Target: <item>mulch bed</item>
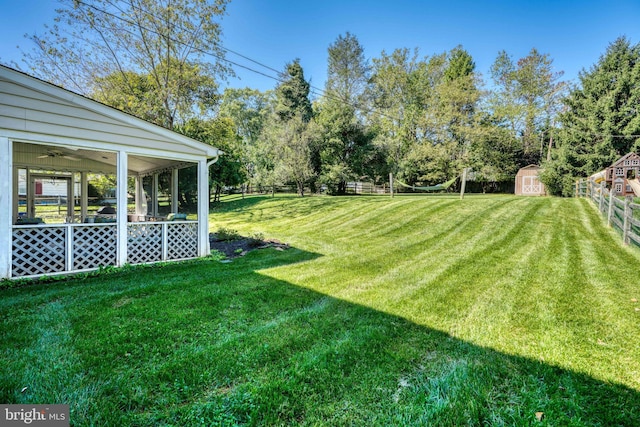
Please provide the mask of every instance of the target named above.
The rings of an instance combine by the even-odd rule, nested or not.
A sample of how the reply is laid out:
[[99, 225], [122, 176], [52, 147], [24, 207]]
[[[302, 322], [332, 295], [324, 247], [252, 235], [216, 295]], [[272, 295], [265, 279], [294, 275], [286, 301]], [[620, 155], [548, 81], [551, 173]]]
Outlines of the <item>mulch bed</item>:
[[242, 237], [238, 239], [230, 240], [219, 240], [213, 232], [209, 237], [210, 243], [210, 249], [224, 253], [226, 257], [230, 259], [243, 256], [252, 250], [261, 249], [272, 247], [278, 250], [284, 250], [289, 248], [289, 245], [278, 240], [274, 239], [262, 240], [258, 240], [250, 238]]

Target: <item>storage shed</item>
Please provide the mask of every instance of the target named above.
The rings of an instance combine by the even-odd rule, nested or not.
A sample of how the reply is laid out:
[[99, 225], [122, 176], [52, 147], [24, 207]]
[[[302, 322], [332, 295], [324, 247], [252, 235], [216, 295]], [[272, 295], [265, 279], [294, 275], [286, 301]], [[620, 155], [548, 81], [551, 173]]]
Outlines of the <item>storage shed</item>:
[[528, 166], [521, 168], [516, 175], [515, 184], [515, 195], [534, 196], [539, 196], [546, 195], [546, 190], [539, 178], [539, 174], [541, 170], [540, 166], [536, 165], [528, 165]]
[[[194, 258], [208, 255], [209, 166], [221, 155], [218, 149], [135, 117], [7, 67], [0, 65], [0, 278], [32, 277], [92, 270], [107, 266], [117, 266]], [[88, 179], [97, 172], [115, 177], [116, 187], [114, 213], [108, 218], [94, 218], [88, 202]], [[65, 190], [65, 217], [51, 221], [38, 217], [37, 192], [43, 180], [59, 182]], [[193, 166], [197, 171], [197, 212], [187, 219], [184, 213], [178, 215], [178, 171]], [[158, 211], [158, 178], [159, 174], [171, 174], [171, 215], [161, 216]], [[129, 182], [134, 183], [135, 206], [129, 205]], [[144, 192], [143, 179], [149, 183], [149, 196]], [[19, 192], [21, 180], [26, 194]]]

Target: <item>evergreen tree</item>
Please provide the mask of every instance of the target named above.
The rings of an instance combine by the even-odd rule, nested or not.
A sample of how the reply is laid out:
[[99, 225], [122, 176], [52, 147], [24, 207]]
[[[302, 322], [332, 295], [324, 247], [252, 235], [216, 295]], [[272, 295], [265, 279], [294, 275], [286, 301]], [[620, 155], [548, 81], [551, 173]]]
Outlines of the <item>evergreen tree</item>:
[[448, 65], [444, 73], [444, 81], [452, 81], [472, 75], [475, 71], [475, 63], [469, 53], [460, 46], [458, 46], [452, 50], [449, 55]]
[[588, 176], [604, 168], [626, 153], [640, 150], [640, 116], [637, 109], [640, 104], [640, 44], [632, 45], [626, 38], [620, 37], [607, 47], [606, 51], [589, 71], [582, 71], [579, 76], [579, 85], [573, 89], [565, 100], [566, 109], [559, 117], [562, 127], [559, 133], [559, 141], [557, 149], [553, 150], [551, 161], [545, 166], [544, 183], [557, 194], [572, 195], [574, 177]]
[[281, 76], [282, 81], [277, 87], [275, 91], [276, 99], [275, 113], [281, 122], [285, 122], [297, 116], [304, 122], [308, 123], [311, 119], [313, 115], [313, 110], [311, 102], [309, 98], [310, 88], [310, 84], [305, 80], [303, 71], [298, 58], [291, 63], [287, 64], [285, 72]]
[[339, 36], [335, 43], [329, 46], [328, 76], [323, 99], [319, 102], [317, 120], [320, 126], [320, 137], [319, 148], [321, 163], [321, 182], [327, 185], [331, 193], [345, 194], [347, 180], [356, 180], [368, 173], [367, 166], [372, 155], [371, 135], [362, 121], [362, 115], [357, 112], [357, 105], [362, 105], [369, 76], [369, 67], [364, 55], [364, 50], [355, 36], [347, 32], [346, 36]]
[[280, 84], [275, 88], [275, 104], [273, 118], [264, 129], [261, 139], [265, 146], [263, 152], [265, 157], [273, 160], [265, 165], [274, 167], [266, 174], [273, 183], [279, 182], [284, 183], [291, 182], [295, 184], [299, 196], [304, 196], [305, 185], [310, 184], [315, 175], [312, 163], [315, 137], [315, 128], [310, 124], [314, 113], [309, 99], [310, 85], [304, 78], [303, 70], [298, 59], [287, 65]]

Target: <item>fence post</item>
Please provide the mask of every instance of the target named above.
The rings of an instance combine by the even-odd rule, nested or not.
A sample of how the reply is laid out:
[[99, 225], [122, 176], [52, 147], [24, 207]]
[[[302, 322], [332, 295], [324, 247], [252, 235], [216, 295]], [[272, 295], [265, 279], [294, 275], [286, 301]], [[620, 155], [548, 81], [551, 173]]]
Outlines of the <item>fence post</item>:
[[590, 184], [589, 180], [586, 181], [585, 196], [586, 198], [590, 198]]
[[627, 196], [626, 198], [625, 196], [624, 210], [623, 233], [623, 242], [625, 245], [629, 245], [629, 235], [631, 224], [631, 220], [630, 222], [632, 211], [630, 205], [633, 197]]
[[607, 223], [608, 227], [611, 227], [613, 211], [614, 207], [614, 193], [613, 189], [609, 191], [609, 202], [607, 218]]
[[599, 196], [599, 210], [602, 214], [603, 211], [604, 197], [604, 181], [601, 181], [600, 183]]

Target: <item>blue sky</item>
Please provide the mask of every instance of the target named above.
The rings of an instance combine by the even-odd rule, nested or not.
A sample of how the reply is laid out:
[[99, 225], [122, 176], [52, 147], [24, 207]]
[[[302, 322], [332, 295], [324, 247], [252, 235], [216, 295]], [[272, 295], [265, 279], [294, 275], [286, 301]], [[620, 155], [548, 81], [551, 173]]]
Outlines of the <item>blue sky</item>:
[[[317, 1], [253, 0], [232, 0], [223, 21], [223, 46], [280, 71], [287, 62], [299, 57], [306, 76], [315, 87], [323, 88], [326, 76], [327, 47], [341, 34], [349, 32], [358, 38], [368, 58], [378, 57], [383, 50], [389, 53], [398, 48], [419, 48], [421, 56], [428, 56], [450, 50], [460, 44], [473, 56], [478, 71], [489, 81], [489, 68], [500, 50], [505, 50], [516, 60], [526, 55], [534, 47], [552, 57], [556, 71], [565, 71], [565, 80], [576, 81], [580, 69], [591, 67], [617, 37], [625, 35], [634, 43], [640, 42], [640, 0], [571, 0], [567, 1], [445, 0], [432, 1], [406, 0], [385, 1], [365, 0], [321, 0]], [[56, 0], [0, 0], [0, 61], [6, 63], [23, 58], [17, 44], [24, 50], [31, 50], [31, 43], [22, 35], [44, 32], [44, 25], [53, 23]], [[277, 82], [273, 79], [236, 67], [239, 79], [232, 79], [228, 85], [235, 87], [249, 87], [265, 90], [274, 88]], [[276, 73], [229, 53], [228, 59], [271, 75]]]

